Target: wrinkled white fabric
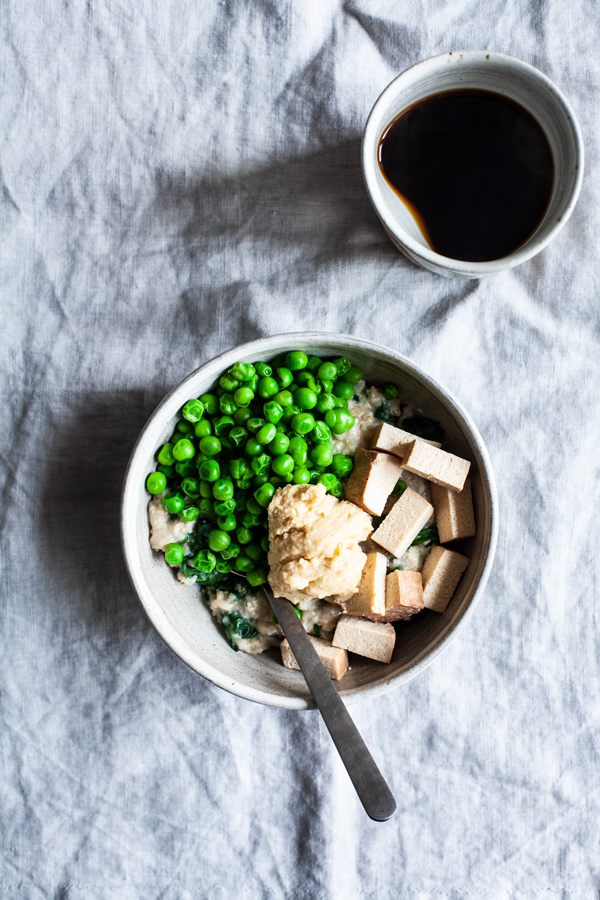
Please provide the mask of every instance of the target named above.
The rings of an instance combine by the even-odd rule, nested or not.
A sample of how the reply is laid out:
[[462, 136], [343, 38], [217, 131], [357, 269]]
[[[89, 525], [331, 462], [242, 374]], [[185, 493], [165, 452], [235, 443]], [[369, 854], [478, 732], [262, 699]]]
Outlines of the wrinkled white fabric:
[[[42, 900], [292, 898], [296, 900], [597, 899], [600, 886], [598, 515], [599, 488], [598, 127], [600, 76], [598, 7], [589, 0], [515, 0], [483, 4], [469, 0], [310, 0], [136, 1], [5, 0], [2, 9], [0, 120], [0, 264], [2, 308], [2, 570], [3, 838], [2, 897]], [[119, 493], [125, 466], [138, 432], [155, 405], [185, 374], [220, 351], [261, 335], [306, 329], [345, 332], [383, 343], [413, 357], [464, 401], [486, 440], [497, 473], [502, 517], [497, 559], [484, 599], [462, 635], [411, 684], [351, 712], [398, 798], [399, 814], [384, 826], [366, 819], [318, 714], [274, 711], [226, 694], [191, 671], [164, 645], [145, 618], [124, 573], [118, 534]], [[389, 242], [366, 197], [359, 165], [360, 132], [377, 94], [405, 67], [436, 52], [468, 48], [503, 50], [537, 65], [565, 91], [581, 121], [588, 156], [581, 201], [563, 232], [542, 254], [514, 271], [470, 283], [448, 281], [412, 266]]]

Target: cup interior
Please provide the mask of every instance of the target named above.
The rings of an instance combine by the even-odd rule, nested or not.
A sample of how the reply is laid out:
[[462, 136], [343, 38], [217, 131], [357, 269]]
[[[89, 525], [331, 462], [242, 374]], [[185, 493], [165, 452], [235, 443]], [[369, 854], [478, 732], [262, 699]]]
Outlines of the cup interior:
[[197, 585], [187, 586], [177, 581], [161, 554], [152, 552], [149, 543], [145, 478], [154, 466], [154, 452], [172, 434], [182, 403], [207, 391], [221, 373], [239, 359], [246, 361], [269, 360], [278, 353], [293, 347], [324, 357], [346, 355], [362, 368], [368, 380], [376, 384], [395, 383], [406, 400], [425, 414], [440, 421], [446, 434], [445, 447], [472, 461], [471, 473], [478, 534], [459, 548], [472, 559], [448, 608], [442, 615], [428, 610], [401, 625], [393, 658], [388, 666], [354, 657], [349, 671], [337, 688], [348, 702], [364, 699], [412, 677], [426, 665], [465, 621], [487, 579], [496, 541], [495, 490], [492, 471], [485, 447], [472, 421], [450, 394], [426, 376], [406, 358], [361, 340], [324, 335], [286, 335], [263, 339], [230, 351], [192, 373], [163, 401], [147, 423], [134, 450], [125, 479], [122, 503], [122, 536], [124, 553], [131, 580], [148, 616], [166, 642], [193, 669], [229, 691], [266, 704], [294, 708], [307, 708], [314, 705], [301, 673], [283, 668], [278, 649], [254, 656], [232, 650], [204, 602]]
[[[552, 152], [555, 171], [553, 189], [546, 213], [535, 232], [512, 256], [526, 258], [543, 247], [569, 215], [577, 197], [580, 181], [581, 144], [578, 126], [568, 104], [558, 88], [538, 70], [519, 60], [503, 54], [480, 51], [466, 51], [462, 53], [451, 53], [425, 60], [403, 73], [388, 86], [376, 103], [367, 124], [363, 154], [364, 173], [376, 210], [395, 238], [414, 252], [425, 251], [425, 256], [441, 260], [445, 259], [432, 251], [408, 208], [382, 175], [377, 158], [379, 142], [388, 125], [404, 110], [431, 95], [446, 91], [466, 88], [492, 91], [506, 96], [524, 107], [537, 121], [546, 135]], [[467, 267], [488, 266], [488, 263], [467, 263]]]

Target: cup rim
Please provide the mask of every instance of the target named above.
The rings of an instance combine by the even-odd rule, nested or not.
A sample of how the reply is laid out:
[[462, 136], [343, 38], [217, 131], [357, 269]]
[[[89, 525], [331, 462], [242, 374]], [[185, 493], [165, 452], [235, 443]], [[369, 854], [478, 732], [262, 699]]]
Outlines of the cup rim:
[[130, 581], [147, 617], [166, 644], [191, 668], [219, 687], [243, 698], [267, 705], [292, 709], [314, 708], [314, 704], [302, 697], [268, 693], [259, 688], [237, 682], [195, 654], [166, 616], [144, 578], [136, 540], [136, 521], [139, 490], [143, 489], [142, 471], [147, 443], [152, 443], [156, 423], [162, 423], [166, 412], [173, 413], [189, 393], [188, 386], [202, 373], [214, 375], [230, 365], [237, 359], [258, 352], [273, 353], [299, 339], [303, 342], [337, 344], [348, 349], [378, 350], [414, 375], [426, 380], [429, 389], [440, 397], [464, 423], [477, 448], [482, 464], [482, 471], [489, 493], [491, 507], [489, 543], [481, 572], [470, 599], [460, 618], [450, 623], [447, 631], [430, 647], [424, 648], [409, 669], [393, 676], [383, 674], [372, 683], [343, 696], [344, 702], [349, 705], [377, 696], [411, 680], [424, 669], [455, 639], [472, 616], [486, 586], [495, 556], [498, 537], [498, 500], [494, 474], [487, 449], [475, 424], [463, 406], [449, 390], [409, 358], [384, 345], [343, 334], [320, 332], [292, 332], [270, 336], [236, 346], [207, 361], [188, 375], [169, 392], [152, 413], [136, 441], [124, 476], [120, 515], [122, 551]]
[[[512, 268], [528, 260], [544, 249], [566, 224], [576, 204], [580, 192], [584, 171], [584, 152], [582, 132], [573, 108], [563, 93], [552, 80], [536, 67], [512, 55], [496, 51], [474, 50], [456, 50], [436, 55], [416, 63], [405, 70], [387, 85], [374, 103], [364, 128], [361, 150], [363, 177], [368, 195], [375, 210], [385, 227], [411, 259], [416, 256], [416, 263], [421, 258], [437, 269], [472, 277], [492, 274]], [[559, 221], [555, 221], [544, 239], [535, 239], [535, 235], [512, 253], [497, 260], [474, 262], [445, 257], [424, 244], [417, 241], [401, 226], [386, 206], [379, 203], [375, 189], [376, 165], [376, 153], [372, 152], [374, 144], [379, 138], [377, 121], [382, 108], [387, 102], [391, 95], [395, 95], [402, 89], [404, 82], [414, 79], [415, 71], [422, 70], [424, 76], [429, 70], [437, 69], [443, 60], [448, 61], [448, 57], [461, 58], [466, 62], [502, 62], [534, 78], [549, 91], [563, 107], [571, 126], [571, 137], [575, 151], [577, 171], [568, 201]]]

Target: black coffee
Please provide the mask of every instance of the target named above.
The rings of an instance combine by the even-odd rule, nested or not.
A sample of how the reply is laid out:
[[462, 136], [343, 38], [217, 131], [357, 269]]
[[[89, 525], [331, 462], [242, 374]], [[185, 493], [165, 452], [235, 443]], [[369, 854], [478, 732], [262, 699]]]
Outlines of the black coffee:
[[513, 252], [529, 238], [541, 222], [549, 203], [554, 179], [554, 164], [549, 143], [539, 124], [523, 107], [501, 95], [490, 91], [465, 89], [445, 92], [430, 96], [406, 110], [390, 123], [380, 140], [378, 155], [381, 171], [392, 188], [410, 205], [421, 230], [432, 249], [444, 256], [465, 261], [479, 262], [499, 259]]

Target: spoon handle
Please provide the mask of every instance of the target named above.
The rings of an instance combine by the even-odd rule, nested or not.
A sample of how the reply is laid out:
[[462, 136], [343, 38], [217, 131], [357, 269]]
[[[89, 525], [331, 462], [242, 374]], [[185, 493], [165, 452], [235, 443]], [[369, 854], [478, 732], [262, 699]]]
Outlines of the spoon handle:
[[395, 812], [397, 807], [393, 796], [309, 639], [291, 603], [286, 599], [274, 597], [269, 585], [262, 585], [285, 636], [288, 641], [314, 699], [367, 814], [375, 821], [387, 821]]

